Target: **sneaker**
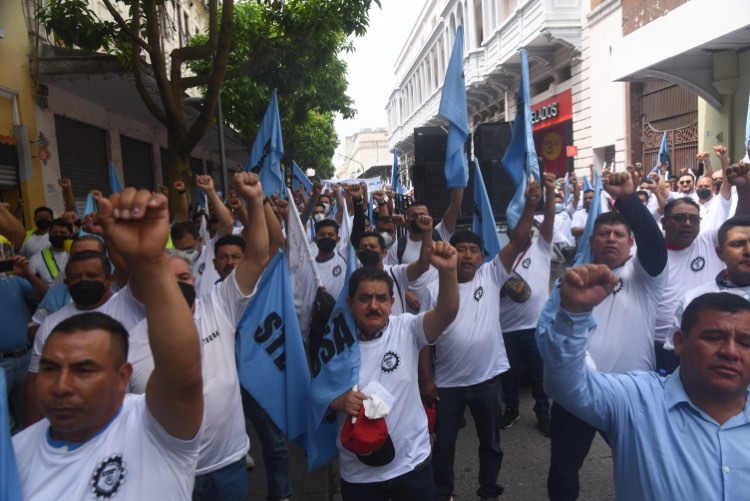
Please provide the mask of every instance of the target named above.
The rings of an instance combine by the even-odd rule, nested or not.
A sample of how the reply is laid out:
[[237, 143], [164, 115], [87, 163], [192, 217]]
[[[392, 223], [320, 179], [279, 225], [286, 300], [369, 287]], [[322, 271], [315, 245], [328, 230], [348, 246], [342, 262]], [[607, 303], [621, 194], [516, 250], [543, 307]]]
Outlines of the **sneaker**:
[[246, 455], [246, 468], [249, 470], [253, 469], [255, 467], [255, 463], [253, 458], [252, 457], [248, 452]]
[[549, 437], [550, 435], [550, 417], [547, 415], [537, 416], [537, 424], [539, 429], [543, 434], [544, 436]]
[[518, 408], [507, 407], [501, 419], [500, 424], [500, 428], [507, 429], [511, 427], [519, 418], [519, 413]]

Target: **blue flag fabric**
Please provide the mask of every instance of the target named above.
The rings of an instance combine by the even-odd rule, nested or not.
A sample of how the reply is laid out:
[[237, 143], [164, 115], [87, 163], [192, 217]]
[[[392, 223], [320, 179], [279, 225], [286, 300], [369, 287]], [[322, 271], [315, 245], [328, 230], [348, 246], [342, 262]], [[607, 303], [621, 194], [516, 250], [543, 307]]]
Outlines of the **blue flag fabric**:
[[404, 194], [406, 190], [404, 186], [402, 186], [400, 179], [399, 167], [399, 163], [397, 153], [394, 148], [391, 176], [390, 184], [394, 193], [400, 195]]
[[245, 170], [259, 175], [265, 196], [276, 194], [285, 197], [284, 185], [280, 162], [284, 152], [278, 106], [276, 90], [274, 90], [259, 130], [252, 147]]
[[314, 357], [311, 365], [312, 381], [310, 387], [311, 412], [307, 437], [308, 470], [311, 471], [337, 457], [338, 453], [337, 447], [338, 433], [335, 413], [329, 409], [329, 404], [343, 393], [351, 389], [358, 383], [360, 363], [360, 354], [355, 324], [346, 303], [349, 291], [349, 279], [356, 267], [357, 260], [353, 246], [348, 245], [347, 273], [343, 288], [335, 304], [324, 333], [319, 351]]
[[591, 184], [590, 179], [591, 178], [587, 175], [583, 177], [583, 181], [584, 187], [583, 185], [584, 191], [585, 191], [594, 189]]
[[295, 191], [299, 190], [300, 185], [304, 187], [305, 193], [309, 193], [312, 189], [313, 184], [312, 183], [295, 161], [292, 161], [292, 190]]
[[8, 405], [6, 382], [4, 370], [0, 370], [0, 499], [7, 501], [21, 501], [21, 490], [15, 457], [10, 434], [9, 410]]
[[208, 206], [208, 201], [206, 193], [202, 190], [199, 190], [199, 196], [198, 205], [203, 209], [204, 213], [208, 214], [209, 211]]
[[750, 145], [750, 99], [748, 105], [748, 109], [746, 119], [745, 146], [745, 154], [743, 158], [743, 162], [750, 163], [750, 153], [748, 150], [748, 145]]
[[656, 164], [654, 169], [659, 169], [659, 163], [661, 163], [662, 167], [661, 171], [665, 173], [671, 173], [671, 161], [667, 141], [667, 132], [665, 131], [663, 135], [658, 156]]
[[480, 167], [477, 159], [475, 157], [474, 182], [473, 232], [482, 237], [485, 254], [485, 262], [491, 261], [499, 252], [502, 248], [497, 230], [494, 214], [486, 189]]
[[291, 439], [301, 439], [307, 431], [307, 418], [309, 407], [309, 371], [295, 308], [286, 254], [280, 249], [267, 266], [257, 287], [257, 292], [244, 313], [238, 325], [237, 347], [238, 369], [240, 383], [262, 406], [280, 429]]
[[83, 215], [84, 217], [97, 211], [97, 206], [95, 198], [93, 193], [89, 192], [87, 195], [84, 208]]
[[593, 262], [594, 258], [589, 245], [589, 241], [590, 237], [593, 233], [594, 224], [596, 219], [602, 212], [601, 201], [602, 182], [600, 172], [594, 168], [594, 194], [593, 198], [587, 219], [584, 231], [579, 240], [579, 245], [576, 255], [575, 266]]
[[463, 26], [458, 26], [456, 33], [455, 40], [442, 89], [439, 110], [439, 114], [448, 120], [449, 124], [446, 150], [445, 173], [448, 188], [465, 188], [468, 183], [468, 161], [464, 151], [465, 144], [469, 135], [466, 91], [463, 70]]
[[113, 194], [122, 192], [123, 188], [121, 181], [115, 167], [114, 163], [111, 160], [108, 164], [108, 176], [110, 191]]
[[570, 196], [572, 187], [571, 186], [569, 179], [569, 172], [566, 172], [566, 174], [564, 178], [563, 188], [564, 194], [564, 199], [563, 204], [566, 208], [569, 203]]
[[525, 207], [525, 192], [528, 178], [532, 176], [535, 180], [540, 181], [540, 173], [538, 159], [533, 138], [533, 133], [531, 120], [529, 70], [526, 49], [521, 49], [521, 77], [518, 93], [516, 115], [514, 120], [511, 140], [502, 161], [504, 167], [512, 179], [516, 188], [516, 192], [510, 202], [506, 212], [507, 221], [510, 229], [514, 229]]

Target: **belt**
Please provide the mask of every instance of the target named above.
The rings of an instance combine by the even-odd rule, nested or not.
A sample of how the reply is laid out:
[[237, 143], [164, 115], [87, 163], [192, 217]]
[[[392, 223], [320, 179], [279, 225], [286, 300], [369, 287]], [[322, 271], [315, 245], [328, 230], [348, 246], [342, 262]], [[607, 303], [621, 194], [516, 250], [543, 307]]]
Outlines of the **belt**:
[[6, 352], [0, 352], [0, 359], [11, 358], [17, 358], [22, 356], [26, 354], [31, 349], [32, 345], [29, 344], [12, 351]]

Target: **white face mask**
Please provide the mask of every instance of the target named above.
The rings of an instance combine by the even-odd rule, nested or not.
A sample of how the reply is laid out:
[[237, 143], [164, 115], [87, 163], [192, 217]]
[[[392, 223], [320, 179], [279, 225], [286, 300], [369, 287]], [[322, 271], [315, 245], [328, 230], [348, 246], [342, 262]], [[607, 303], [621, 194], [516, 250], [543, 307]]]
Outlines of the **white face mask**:
[[317, 223], [323, 220], [324, 220], [325, 216], [323, 213], [315, 213], [317, 214], [313, 214], [312, 218], [315, 223]]
[[326, 213], [328, 213], [330, 210], [330, 204], [326, 203], [323, 203], [324, 211]]
[[188, 250], [170, 249], [169, 253], [172, 255], [183, 258], [189, 262], [191, 266], [193, 265], [200, 255], [200, 250], [192, 248]]
[[393, 242], [393, 237], [390, 233], [386, 232], [380, 232], [380, 234], [383, 238], [385, 242], [385, 247], [388, 248]]
[[562, 212], [563, 208], [563, 204], [559, 203], [556, 203], [555, 206], [555, 212], [558, 213]]

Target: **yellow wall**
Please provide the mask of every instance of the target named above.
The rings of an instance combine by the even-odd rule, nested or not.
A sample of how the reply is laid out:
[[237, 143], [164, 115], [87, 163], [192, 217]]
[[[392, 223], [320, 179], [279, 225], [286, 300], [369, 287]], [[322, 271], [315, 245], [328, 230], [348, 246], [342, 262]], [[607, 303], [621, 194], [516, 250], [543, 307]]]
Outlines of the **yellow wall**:
[[[34, 87], [30, 72], [29, 45], [24, 8], [25, 1], [21, 0], [0, 1], [0, 26], [4, 31], [4, 38], [0, 40], [0, 63], [4, 70], [0, 72], [0, 87], [17, 93], [16, 102], [20, 124], [27, 127], [29, 141], [33, 141], [37, 133], [35, 124]], [[24, 202], [24, 214], [26, 223], [32, 221], [33, 208], [45, 204], [44, 191], [40, 165], [36, 156], [37, 150], [33, 143], [30, 147], [32, 158], [30, 176], [28, 180], [21, 179], [21, 189]], [[0, 97], [0, 135], [14, 136], [10, 101]], [[10, 201], [13, 209], [18, 198], [14, 193], [5, 191], [2, 195], [6, 201]]]

